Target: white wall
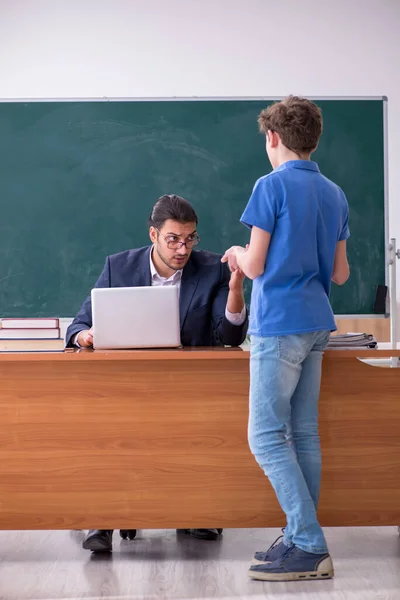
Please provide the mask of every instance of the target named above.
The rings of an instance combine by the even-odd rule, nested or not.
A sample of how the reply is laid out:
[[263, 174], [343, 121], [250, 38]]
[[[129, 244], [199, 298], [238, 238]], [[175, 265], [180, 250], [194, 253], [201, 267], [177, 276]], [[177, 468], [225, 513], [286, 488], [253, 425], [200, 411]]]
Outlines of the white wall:
[[[292, 93], [313, 96], [389, 96], [389, 159], [390, 235], [397, 237], [400, 244], [400, 0], [224, 0], [0, 0], [0, 98], [29, 98], [193, 96], [280, 96]], [[400, 282], [400, 261], [398, 261], [398, 277]], [[400, 284], [397, 298], [400, 304]]]

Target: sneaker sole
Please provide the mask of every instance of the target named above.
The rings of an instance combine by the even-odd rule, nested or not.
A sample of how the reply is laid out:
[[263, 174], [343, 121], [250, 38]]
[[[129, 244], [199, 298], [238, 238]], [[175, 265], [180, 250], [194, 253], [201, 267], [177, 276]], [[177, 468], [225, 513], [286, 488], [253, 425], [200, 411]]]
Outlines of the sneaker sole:
[[321, 570], [309, 572], [289, 572], [285, 573], [261, 572], [256, 572], [251, 570], [247, 571], [250, 578], [265, 581], [288, 581], [313, 580], [330, 579], [334, 577], [334, 571], [333, 566], [325, 569], [321, 567]]

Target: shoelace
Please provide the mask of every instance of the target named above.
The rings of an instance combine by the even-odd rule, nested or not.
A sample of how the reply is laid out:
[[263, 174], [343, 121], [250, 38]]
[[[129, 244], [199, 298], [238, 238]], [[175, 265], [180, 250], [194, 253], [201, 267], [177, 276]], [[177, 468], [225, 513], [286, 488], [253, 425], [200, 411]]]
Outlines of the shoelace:
[[283, 540], [283, 535], [280, 535], [272, 544], [268, 549], [266, 553], [270, 552], [274, 547], [280, 543], [280, 540]]
[[283, 539], [283, 535], [279, 536], [278, 537], [265, 552], [261, 553], [264, 558], [267, 557], [268, 553], [279, 543]]

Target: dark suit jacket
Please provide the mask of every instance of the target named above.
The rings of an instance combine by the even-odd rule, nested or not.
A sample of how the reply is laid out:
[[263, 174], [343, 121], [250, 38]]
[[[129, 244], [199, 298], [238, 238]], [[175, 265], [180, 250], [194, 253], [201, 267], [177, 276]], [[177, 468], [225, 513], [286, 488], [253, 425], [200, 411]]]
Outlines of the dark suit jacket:
[[[248, 324], [247, 318], [242, 326], [235, 326], [226, 319], [225, 312], [229, 288], [230, 273], [226, 265], [220, 262], [221, 256], [207, 251], [193, 251], [188, 262], [183, 269], [180, 292], [180, 311], [181, 341], [184, 346], [205, 346], [226, 345], [237, 346], [245, 340]], [[95, 285], [97, 288], [151, 286], [150, 259], [151, 246], [138, 249], [129, 250], [107, 257], [104, 268]], [[91, 299], [89, 295], [83, 304], [74, 320], [68, 328], [66, 335], [66, 346], [72, 347], [71, 340], [75, 334], [92, 326]]]

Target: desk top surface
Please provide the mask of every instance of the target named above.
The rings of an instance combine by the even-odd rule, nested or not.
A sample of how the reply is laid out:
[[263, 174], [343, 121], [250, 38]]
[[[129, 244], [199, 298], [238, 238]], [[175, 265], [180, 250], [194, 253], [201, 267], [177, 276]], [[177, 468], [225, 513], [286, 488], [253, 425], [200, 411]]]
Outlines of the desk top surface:
[[[118, 350], [68, 349], [64, 351], [53, 351], [35, 352], [31, 351], [19, 352], [0, 352], [0, 362], [40, 361], [42, 362], [79, 361], [160, 361], [177, 360], [181, 361], [192, 360], [225, 360], [249, 361], [249, 352], [238, 348], [206, 347], [188, 347], [177, 349]], [[348, 358], [373, 358], [400, 357], [400, 350], [369, 350], [361, 349], [359, 350], [327, 350], [324, 357], [330, 360]]]

